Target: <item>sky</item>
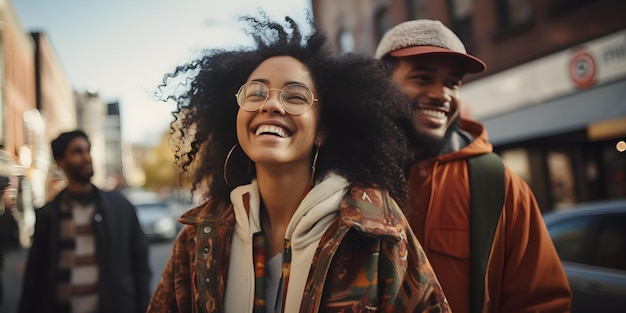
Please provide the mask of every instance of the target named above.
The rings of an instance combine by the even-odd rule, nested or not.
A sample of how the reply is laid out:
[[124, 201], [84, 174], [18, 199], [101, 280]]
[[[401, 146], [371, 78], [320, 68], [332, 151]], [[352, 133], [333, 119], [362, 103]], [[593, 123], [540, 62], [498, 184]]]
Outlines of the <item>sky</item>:
[[260, 6], [271, 16], [282, 20], [285, 15], [293, 16], [297, 21], [303, 21], [310, 6], [309, 0], [107, 0], [11, 0], [24, 31], [39, 31], [44, 33], [51, 43], [63, 70], [73, 89], [96, 91], [105, 102], [119, 101], [122, 127], [122, 137], [131, 143], [145, 145], [155, 145], [167, 130], [172, 119], [173, 104], [152, 100], [152, 94], [162, 80], [164, 74], [173, 71], [177, 65], [181, 65], [198, 57], [203, 49], [220, 48], [235, 48], [251, 44], [249, 38], [242, 30], [245, 25], [236, 18], [242, 15], [256, 14]]

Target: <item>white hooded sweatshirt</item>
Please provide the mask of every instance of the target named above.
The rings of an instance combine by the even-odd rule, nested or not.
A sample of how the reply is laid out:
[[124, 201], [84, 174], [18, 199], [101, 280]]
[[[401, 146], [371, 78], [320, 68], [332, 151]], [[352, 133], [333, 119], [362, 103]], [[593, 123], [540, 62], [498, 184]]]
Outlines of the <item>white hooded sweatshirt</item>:
[[[338, 214], [341, 200], [347, 191], [349, 183], [346, 179], [331, 172], [315, 185], [302, 201], [289, 222], [284, 238], [291, 241], [292, 256], [290, 274], [284, 312], [299, 312], [301, 302], [312, 259], [322, 236]], [[225, 312], [231, 313], [252, 312], [253, 308], [255, 282], [253, 258], [253, 235], [261, 230], [260, 223], [260, 197], [257, 183], [255, 179], [251, 184], [237, 187], [231, 193], [231, 200], [234, 206], [235, 217], [236, 223], [231, 245], [231, 252], [225, 298]], [[249, 194], [249, 204], [250, 212], [249, 216], [245, 209], [244, 202], [244, 194]]]

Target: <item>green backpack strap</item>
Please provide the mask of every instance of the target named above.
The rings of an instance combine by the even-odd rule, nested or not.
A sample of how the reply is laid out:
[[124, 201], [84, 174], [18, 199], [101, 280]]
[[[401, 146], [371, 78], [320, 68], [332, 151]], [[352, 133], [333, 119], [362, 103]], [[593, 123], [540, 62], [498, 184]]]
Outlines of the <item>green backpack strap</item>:
[[470, 281], [471, 287], [470, 312], [475, 313], [482, 312], [485, 294], [485, 275], [488, 261], [495, 233], [504, 203], [505, 185], [503, 161], [494, 152], [473, 157], [468, 159], [468, 169], [470, 185], [470, 256], [471, 272]]

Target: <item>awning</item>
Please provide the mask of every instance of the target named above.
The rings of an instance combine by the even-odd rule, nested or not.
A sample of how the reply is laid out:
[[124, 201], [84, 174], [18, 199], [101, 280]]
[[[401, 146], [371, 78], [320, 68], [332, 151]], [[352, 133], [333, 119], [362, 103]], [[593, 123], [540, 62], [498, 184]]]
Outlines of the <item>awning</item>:
[[547, 136], [556, 135], [573, 131], [585, 130], [590, 123], [613, 119], [626, 116], [626, 79], [616, 82], [600, 86], [568, 96], [500, 115], [479, 120], [486, 128], [491, 142], [495, 145], [503, 145]]

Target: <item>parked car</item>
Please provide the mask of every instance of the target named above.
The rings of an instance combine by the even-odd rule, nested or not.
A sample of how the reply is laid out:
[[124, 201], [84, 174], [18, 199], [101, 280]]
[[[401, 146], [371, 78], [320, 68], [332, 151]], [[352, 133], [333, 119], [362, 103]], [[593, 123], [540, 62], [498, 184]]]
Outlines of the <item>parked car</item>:
[[626, 312], [626, 199], [618, 200], [578, 204], [564, 211], [552, 212], [545, 215], [544, 220], [554, 243], [556, 249], [561, 259], [572, 290], [572, 312]]
[[147, 238], [152, 239], [162, 239], [167, 240], [175, 238], [182, 227], [177, 221], [178, 215], [168, 204], [167, 202], [158, 197], [156, 193], [144, 191], [131, 191], [125, 193], [130, 202], [135, 206], [138, 219], [143, 231]]

